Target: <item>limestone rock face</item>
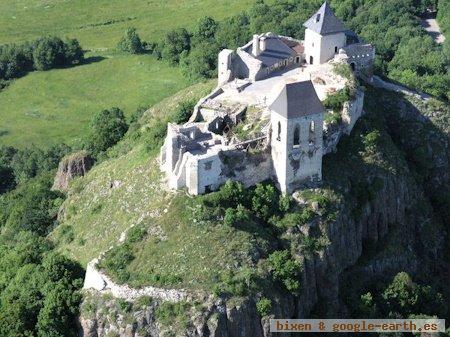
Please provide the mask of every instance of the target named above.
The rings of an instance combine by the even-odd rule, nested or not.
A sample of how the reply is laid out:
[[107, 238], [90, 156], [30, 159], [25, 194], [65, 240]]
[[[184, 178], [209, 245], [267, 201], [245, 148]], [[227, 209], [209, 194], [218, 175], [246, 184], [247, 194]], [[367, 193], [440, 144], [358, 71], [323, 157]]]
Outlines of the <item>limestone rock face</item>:
[[94, 161], [92, 157], [85, 151], [80, 151], [69, 155], [65, 157], [60, 161], [57, 173], [55, 177], [54, 183], [52, 189], [62, 191], [67, 191], [68, 187], [70, 181], [79, 176], [83, 176], [93, 167]]

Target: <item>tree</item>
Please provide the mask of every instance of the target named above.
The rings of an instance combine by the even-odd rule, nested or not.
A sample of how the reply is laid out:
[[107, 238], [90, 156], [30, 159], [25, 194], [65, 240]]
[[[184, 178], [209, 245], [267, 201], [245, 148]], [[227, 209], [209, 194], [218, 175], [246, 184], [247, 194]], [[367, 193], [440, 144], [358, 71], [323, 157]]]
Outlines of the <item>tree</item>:
[[194, 35], [196, 42], [203, 42], [208, 41], [213, 39], [218, 27], [218, 23], [212, 18], [207, 16], [204, 17], [199, 19]]
[[217, 56], [220, 50], [219, 46], [215, 43], [211, 42], [202, 42], [193, 49], [188, 54], [185, 50], [182, 55], [180, 59], [180, 65], [182, 73], [187, 77], [192, 80], [196, 80], [200, 78], [211, 78], [216, 76]]
[[12, 189], [15, 185], [14, 174], [12, 169], [8, 167], [2, 166], [0, 164], [0, 194], [4, 193]]
[[249, 26], [249, 21], [248, 17], [244, 14], [240, 14], [232, 17], [220, 23], [216, 33], [216, 39], [219, 44], [221, 48], [225, 48], [234, 49], [246, 43], [251, 37]]
[[167, 33], [163, 42], [162, 53], [162, 58], [167, 60], [173, 64], [179, 63], [180, 56], [184, 51], [189, 52], [190, 48], [190, 36], [187, 30], [183, 28], [178, 28]]
[[33, 58], [34, 68], [37, 70], [47, 70], [53, 68], [57, 66], [61, 66], [65, 64], [65, 47], [64, 43], [60, 38], [54, 37], [46, 37], [40, 39], [36, 41], [33, 50]]
[[125, 32], [124, 35], [119, 42], [117, 46], [119, 50], [131, 53], [132, 54], [138, 54], [142, 52], [143, 50], [143, 46], [140, 38], [136, 30], [137, 29], [133, 27], [129, 27]]
[[84, 52], [79, 43], [77, 39], [70, 39], [65, 42], [64, 55], [65, 59], [65, 63], [69, 65], [72, 64], [78, 64], [82, 62], [84, 58]]
[[123, 111], [116, 107], [106, 110], [104, 110], [99, 112], [94, 115], [90, 123], [90, 131], [86, 146], [94, 155], [98, 155], [101, 152], [105, 151], [110, 147], [116, 144], [124, 135], [128, 129], [128, 125], [125, 118]]
[[12, 237], [17, 233], [24, 230], [28, 231], [41, 235], [46, 235], [56, 219], [57, 212], [62, 201], [61, 194], [50, 190], [53, 176], [50, 174], [46, 174], [32, 179], [15, 190], [10, 193], [5, 200], [2, 208], [0, 211], [0, 219], [5, 220], [5, 229], [3, 234]]

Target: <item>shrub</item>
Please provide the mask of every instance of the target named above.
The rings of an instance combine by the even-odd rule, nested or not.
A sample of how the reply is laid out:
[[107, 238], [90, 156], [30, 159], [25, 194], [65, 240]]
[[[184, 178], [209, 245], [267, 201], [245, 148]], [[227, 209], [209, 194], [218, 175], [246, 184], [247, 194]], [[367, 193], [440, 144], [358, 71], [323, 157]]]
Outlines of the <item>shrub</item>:
[[352, 71], [349, 65], [345, 63], [337, 63], [339, 64], [334, 64], [333, 69], [334, 72], [338, 75], [350, 80], [353, 80], [354, 78], [353, 72]]
[[186, 302], [171, 303], [169, 302], [162, 302], [157, 308], [155, 312], [156, 317], [159, 322], [165, 326], [171, 326], [175, 324], [181, 325], [183, 327], [187, 327], [189, 320], [188, 312], [191, 306]]
[[128, 243], [135, 243], [143, 240], [147, 233], [147, 231], [145, 227], [141, 225], [137, 225], [139, 226], [135, 226], [129, 229], [127, 233], [126, 239]]
[[253, 193], [252, 202], [252, 209], [258, 217], [266, 221], [278, 211], [278, 207], [279, 197], [278, 193], [273, 185], [269, 184], [266, 185], [262, 184], [257, 184], [255, 189]]
[[116, 301], [117, 307], [121, 313], [126, 313], [130, 312], [133, 306], [133, 304], [132, 303], [120, 298]]
[[233, 208], [237, 208], [239, 204], [244, 206], [249, 205], [249, 197], [247, 189], [243, 185], [242, 183], [236, 181], [228, 180], [225, 184], [220, 187], [219, 191], [209, 194], [204, 196], [204, 203], [209, 206], [216, 207]]
[[89, 135], [86, 141], [86, 148], [96, 156], [110, 147], [116, 144], [124, 135], [128, 129], [128, 125], [125, 118], [123, 111], [115, 107], [108, 110], [104, 110], [99, 112], [94, 115], [90, 123], [90, 130]]
[[152, 122], [145, 135], [145, 139], [146, 149], [149, 152], [159, 149], [162, 145], [167, 132], [167, 121], [159, 119], [157, 119]]
[[279, 208], [280, 212], [284, 213], [288, 211], [290, 209], [292, 201], [292, 197], [288, 195], [284, 195], [279, 198]]
[[269, 255], [268, 260], [270, 265], [272, 269], [272, 274], [274, 279], [280, 281], [285, 287], [288, 291], [294, 294], [298, 294], [300, 288], [300, 284], [299, 280], [300, 276], [300, 270], [301, 266], [299, 262], [294, 259], [293, 258], [288, 250], [284, 250], [282, 251], [276, 251]]
[[106, 253], [104, 258], [100, 261], [99, 266], [100, 268], [104, 268], [112, 273], [117, 279], [121, 283], [127, 282], [130, 276], [126, 269], [129, 264], [134, 258], [130, 245], [125, 243], [125, 244], [118, 245], [113, 248]]
[[227, 208], [225, 212], [224, 219], [224, 224], [227, 226], [234, 227], [240, 223], [246, 222], [250, 220], [249, 213], [247, 209], [243, 206], [242, 205], [238, 205], [236, 209], [231, 208]]
[[367, 151], [373, 151], [377, 148], [376, 147], [380, 145], [381, 139], [381, 135], [379, 131], [378, 130], [374, 130], [365, 135], [363, 139], [363, 143]]
[[143, 46], [140, 38], [136, 30], [136, 28], [132, 27], [128, 27], [124, 34], [124, 35], [118, 43], [117, 48], [122, 51], [131, 53], [132, 54], [138, 54], [142, 52], [143, 50]]
[[350, 100], [350, 92], [349, 88], [346, 87], [346, 88], [339, 90], [336, 92], [327, 96], [328, 97], [324, 100], [323, 104], [327, 109], [331, 109], [336, 113], [340, 112], [343, 108], [343, 104], [348, 101]]
[[243, 296], [247, 295], [250, 291], [256, 289], [256, 278], [255, 271], [249, 268], [242, 268], [236, 272], [234, 271], [228, 270], [221, 274], [220, 277], [221, 282], [216, 284], [214, 288], [214, 293], [218, 296], [224, 294], [231, 296]]
[[191, 116], [193, 112], [196, 102], [192, 100], [187, 100], [189, 101], [184, 101], [179, 103], [175, 112], [172, 118], [173, 123], [179, 124], [183, 124], [187, 122]]
[[272, 303], [271, 300], [264, 297], [256, 303], [256, 307], [258, 314], [262, 317], [269, 315], [272, 307]]

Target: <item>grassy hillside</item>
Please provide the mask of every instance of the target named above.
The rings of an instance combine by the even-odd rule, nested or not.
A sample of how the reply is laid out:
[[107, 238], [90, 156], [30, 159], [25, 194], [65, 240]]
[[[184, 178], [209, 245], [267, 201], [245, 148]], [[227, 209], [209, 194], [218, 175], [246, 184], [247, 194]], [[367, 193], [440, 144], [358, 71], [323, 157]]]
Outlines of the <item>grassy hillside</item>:
[[128, 26], [135, 26], [145, 40], [155, 40], [161, 37], [164, 32], [177, 27], [192, 27], [198, 18], [207, 15], [220, 19], [227, 17], [248, 7], [254, 0], [225, 0], [221, 1], [207, 0], [169, 0], [165, 1], [155, 0], [142, 1], [138, 0], [98, 0], [94, 1], [84, 0], [5, 0], [0, 2], [0, 25], [2, 29], [0, 33], [0, 43], [15, 42], [49, 34], [73, 37], [78, 38], [84, 48], [94, 49], [114, 47], [119, 37]]
[[114, 48], [128, 26], [135, 26], [143, 40], [158, 41], [168, 30], [178, 27], [193, 27], [201, 16], [210, 15], [219, 20], [246, 9], [254, 0], [228, 0], [217, 2], [210, 0], [158, 1], [120, 0], [108, 1], [104, 0], [92, 1], [80, 0], [74, 1], [48, 0], [17, 1], [8, 0], [0, 2], [0, 44], [24, 41], [48, 34], [77, 38], [84, 49], [90, 50], [87, 56], [93, 61], [88, 64], [67, 69], [60, 69], [43, 72], [34, 72], [12, 82], [10, 86], [0, 92], [0, 145], [24, 147], [33, 143], [41, 147], [62, 142], [70, 143], [85, 134], [88, 122], [93, 114], [100, 110], [116, 106], [124, 110], [128, 116], [139, 106], [149, 106], [187, 86], [187, 82], [176, 68], [159, 61], [148, 55], [137, 56], [117, 54]]
[[[155, 159], [155, 154], [151, 155], [145, 150], [145, 145], [139, 141], [132, 151], [115, 159], [109, 160], [98, 165], [86, 176], [75, 181], [64, 206], [66, 219], [51, 236], [59, 243], [59, 250], [84, 264], [109, 247], [118, 240], [122, 232], [134, 225], [151, 221], [152, 217], [161, 213], [168, 204], [172, 196], [161, 189], [160, 183], [161, 175]], [[214, 86], [215, 80], [189, 87], [155, 105], [143, 118], [147, 119], [149, 115], [161, 116], [175, 110], [178, 102], [193, 98], [197, 99], [206, 94]]]

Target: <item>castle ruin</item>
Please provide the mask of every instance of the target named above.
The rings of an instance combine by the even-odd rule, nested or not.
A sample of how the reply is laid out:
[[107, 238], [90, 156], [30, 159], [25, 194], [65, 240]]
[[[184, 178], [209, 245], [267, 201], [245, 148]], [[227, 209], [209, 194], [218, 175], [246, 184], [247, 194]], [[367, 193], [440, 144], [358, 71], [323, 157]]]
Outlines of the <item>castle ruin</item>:
[[[235, 51], [227, 49], [220, 51], [218, 58], [218, 87], [198, 102], [189, 121], [183, 125], [169, 124], [166, 138], [160, 154], [160, 163], [170, 189], [186, 188], [190, 194], [197, 195], [216, 190], [229, 179], [240, 181], [247, 187], [269, 179], [273, 180], [281, 192], [290, 193], [304, 186], [314, 186], [322, 180], [322, 156], [335, 150], [341, 136], [350, 132], [362, 112], [364, 93], [352, 80], [339, 73], [336, 69], [343, 64], [350, 68], [355, 76], [366, 81], [371, 81], [375, 54], [374, 46], [360, 42], [356, 34], [346, 29], [326, 1], [317, 12], [303, 24], [306, 28], [304, 41], [269, 33], [254, 35], [252, 40]], [[334, 113], [325, 109], [322, 103], [327, 97], [350, 86], [354, 86], [350, 100], [345, 103], [338, 119], [333, 121], [327, 116]]]

